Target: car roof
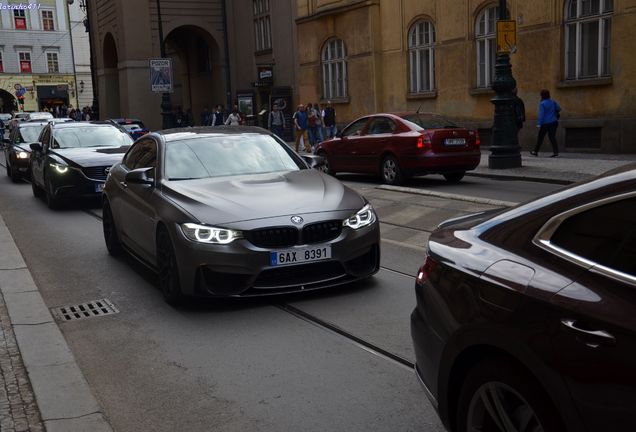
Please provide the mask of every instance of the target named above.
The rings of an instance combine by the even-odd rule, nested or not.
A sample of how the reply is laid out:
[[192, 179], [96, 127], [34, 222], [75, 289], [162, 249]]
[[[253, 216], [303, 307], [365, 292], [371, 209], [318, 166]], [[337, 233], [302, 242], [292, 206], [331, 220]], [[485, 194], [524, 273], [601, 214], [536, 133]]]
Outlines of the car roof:
[[232, 135], [257, 134], [262, 135], [271, 135], [271, 132], [262, 128], [253, 126], [210, 126], [202, 127], [188, 127], [163, 130], [155, 132], [157, 134], [163, 136], [166, 142], [175, 141], [192, 138], [202, 138], [207, 136]]
[[48, 121], [42, 120], [35, 120], [37, 121], [22, 122], [18, 123], [17, 126], [18, 128], [31, 127], [39, 126], [48, 124]]
[[55, 129], [65, 128], [84, 127], [89, 127], [108, 126], [115, 127], [119, 129], [117, 125], [115, 125], [111, 122], [107, 121], [94, 121], [70, 122], [47, 122], [55, 125]]

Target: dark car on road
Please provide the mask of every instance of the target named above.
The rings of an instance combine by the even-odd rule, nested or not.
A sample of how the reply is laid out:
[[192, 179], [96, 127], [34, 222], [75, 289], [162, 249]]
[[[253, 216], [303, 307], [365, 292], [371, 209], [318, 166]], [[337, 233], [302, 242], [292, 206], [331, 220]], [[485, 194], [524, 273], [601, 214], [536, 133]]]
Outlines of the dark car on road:
[[388, 184], [400, 184], [409, 176], [429, 174], [442, 174], [449, 182], [459, 182], [467, 171], [475, 169], [481, 160], [480, 139], [477, 131], [463, 128], [439, 115], [430, 113], [406, 112], [378, 114], [363, 117], [352, 122], [339, 133], [336, 138], [322, 142], [316, 147], [316, 154], [326, 158], [325, 170], [333, 175], [339, 172], [364, 173], [378, 175]]
[[123, 118], [118, 118], [110, 120], [119, 125], [127, 131], [131, 136], [135, 140], [140, 137], [148, 133], [149, 133], [149, 129], [146, 128], [141, 120], [137, 119]]
[[31, 152], [30, 144], [38, 142], [38, 138], [42, 130], [46, 126], [47, 122], [20, 122], [13, 128], [8, 138], [5, 138], [4, 147], [6, 172], [13, 182], [18, 182], [23, 178], [29, 176], [29, 171]]
[[534, 201], [492, 214], [484, 213], [444, 222], [430, 236], [425, 262], [418, 274], [415, 286], [417, 305], [411, 316], [411, 328], [416, 356], [416, 372], [437, 409], [443, 422], [450, 431], [582, 431], [595, 432], [636, 430], [636, 195], [636, 165], [632, 164]]
[[43, 193], [50, 208], [56, 208], [65, 200], [76, 198], [88, 198], [100, 196], [110, 167], [115, 163], [120, 161], [132, 142], [130, 136], [121, 128], [109, 122], [71, 122], [61, 123], [49, 122], [42, 131], [38, 139], [38, 143], [31, 144], [32, 153], [30, 166], [33, 195], [38, 196]]
[[364, 198], [334, 178], [310, 167], [317, 157], [312, 155], [301, 157], [268, 131], [252, 127], [203, 127], [171, 130], [149, 134], [137, 140], [120, 163], [112, 167], [106, 183], [103, 200], [103, 224], [106, 246], [112, 255], [124, 249], [157, 270], [162, 291], [168, 302], [177, 303], [183, 295], [205, 297], [234, 297], [259, 296], [311, 290], [348, 283], [374, 274], [379, 268], [379, 224], [373, 208]]

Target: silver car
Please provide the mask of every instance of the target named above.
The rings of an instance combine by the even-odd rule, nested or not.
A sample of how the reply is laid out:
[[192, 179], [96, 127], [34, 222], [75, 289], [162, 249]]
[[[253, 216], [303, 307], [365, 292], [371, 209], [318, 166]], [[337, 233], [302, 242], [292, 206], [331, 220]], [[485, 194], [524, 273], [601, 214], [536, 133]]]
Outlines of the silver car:
[[268, 295], [313, 290], [347, 283], [370, 276], [379, 270], [380, 254], [379, 222], [372, 207], [364, 198], [332, 177], [312, 168], [320, 163], [321, 158], [309, 155], [301, 157], [276, 137], [263, 129], [246, 127], [215, 127], [178, 129], [148, 134], [137, 140], [119, 163], [111, 168], [103, 193], [103, 228], [107, 249], [114, 255], [126, 250], [158, 272], [162, 292], [169, 303], [177, 303], [183, 295], [216, 297]]

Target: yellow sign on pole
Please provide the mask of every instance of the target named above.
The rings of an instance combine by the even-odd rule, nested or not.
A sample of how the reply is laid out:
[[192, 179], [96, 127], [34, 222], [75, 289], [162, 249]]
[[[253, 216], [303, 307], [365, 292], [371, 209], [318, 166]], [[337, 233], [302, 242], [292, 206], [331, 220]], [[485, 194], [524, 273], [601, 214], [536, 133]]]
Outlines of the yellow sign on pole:
[[516, 52], [516, 20], [498, 20], [496, 23], [497, 47], [497, 53], [512, 53]]

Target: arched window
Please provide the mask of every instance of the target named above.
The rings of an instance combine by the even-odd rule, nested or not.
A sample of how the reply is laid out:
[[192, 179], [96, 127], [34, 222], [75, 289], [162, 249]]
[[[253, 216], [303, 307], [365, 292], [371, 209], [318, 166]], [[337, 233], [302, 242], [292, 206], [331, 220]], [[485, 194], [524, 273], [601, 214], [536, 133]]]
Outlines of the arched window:
[[325, 44], [323, 48], [322, 55], [323, 89], [323, 99], [334, 99], [347, 97], [347, 74], [346, 53], [343, 41], [339, 39], [333, 39]]
[[435, 68], [434, 53], [435, 33], [433, 23], [426, 21], [419, 21], [411, 26], [408, 34], [410, 93], [429, 92], [435, 90]]
[[482, 88], [489, 88], [494, 78], [494, 68], [496, 57], [496, 21], [498, 17], [499, 8], [495, 6], [490, 6], [481, 11], [476, 20], [475, 27], [476, 52], [477, 70], [477, 87]]
[[613, 0], [569, 0], [566, 5], [565, 24], [565, 73], [566, 79], [572, 80], [598, 77], [610, 75], [611, 15], [613, 11]]

